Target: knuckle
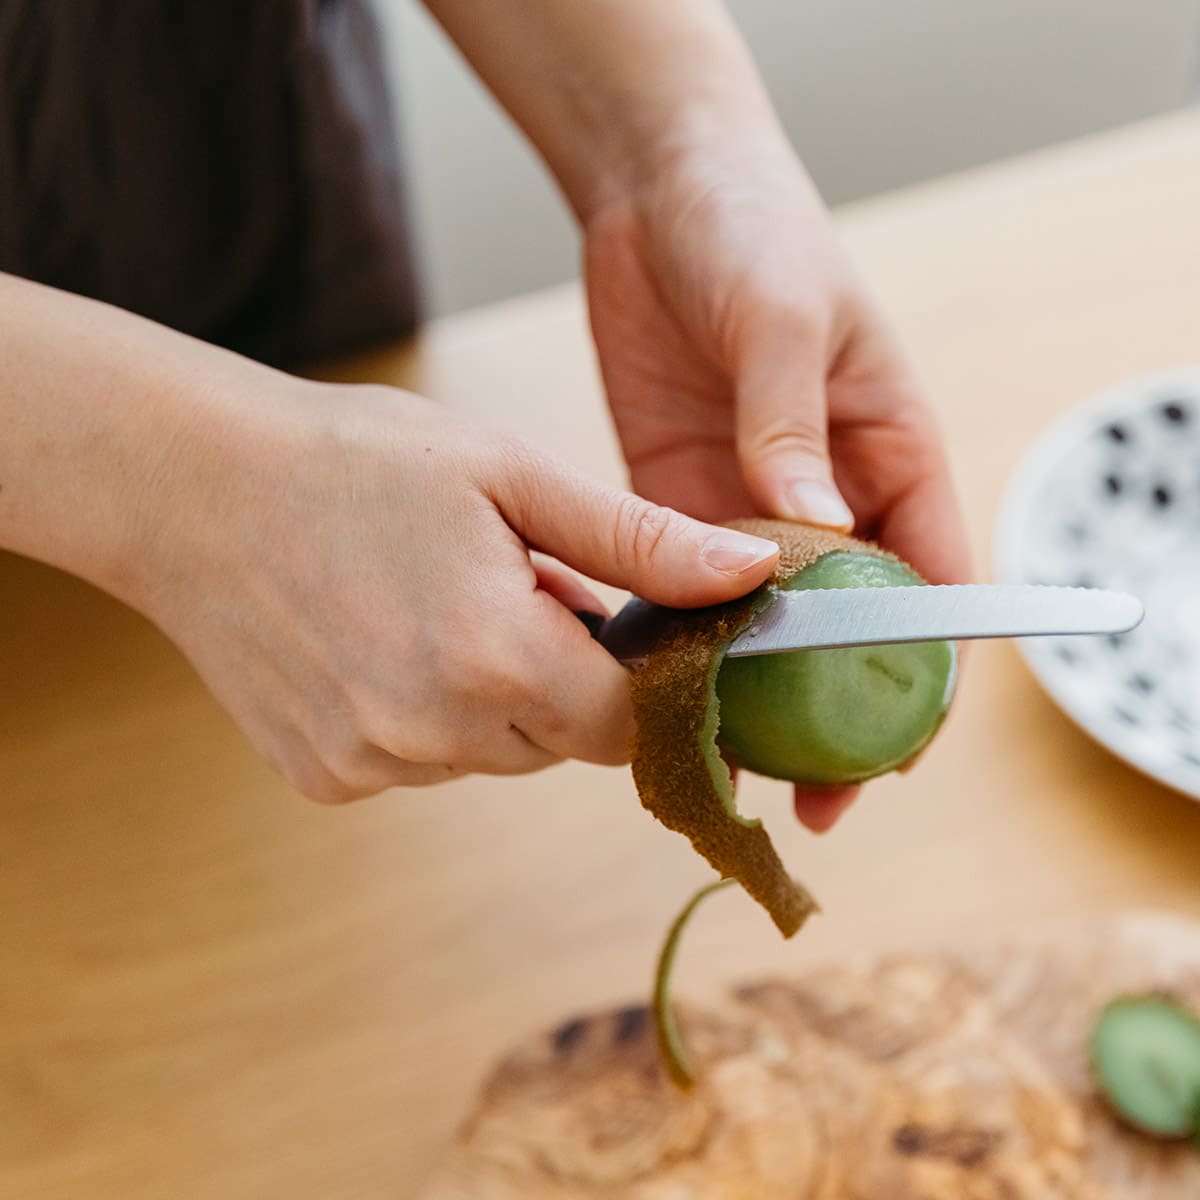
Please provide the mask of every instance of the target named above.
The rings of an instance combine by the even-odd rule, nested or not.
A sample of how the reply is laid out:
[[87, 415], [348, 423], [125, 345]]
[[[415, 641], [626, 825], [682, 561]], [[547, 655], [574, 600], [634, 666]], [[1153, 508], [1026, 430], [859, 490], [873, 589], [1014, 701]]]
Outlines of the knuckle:
[[420, 765], [440, 764], [457, 767], [476, 759], [483, 730], [488, 727], [492, 713], [512, 711], [519, 703], [522, 692], [519, 657], [495, 636], [477, 632], [441, 642], [421, 695], [410, 696], [401, 709], [393, 697], [381, 697], [372, 707], [371, 740], [394, 757]]
[[325, 807], [339, 807], [361, 798], [361, 792], [338, 780], [331, 780], [316, 785], [314, 789], [305, 793], [315, 802]]
[[354, 778], [360, 767], [366, 746], [361, 732], [362, 724], [348, 707], [337, 712], [333, 719], [317, 720], [307, 733], [306, 741], [312, 748], [318, 765], [324, 772], [338, 781], [344, 781]]
[[390, 751], [397, 757], [402, 757], [407, 761], [423, 767], [440, 765], [449, 770], [461, 768], [471, 761], [475, 738], [473, 722], [455, 723], [447, 725], [443, 723], [436, 728], [424, 730], [416, 739], [409, 735], [402, 754], [398, 751]]
[[[459, 636], [453, 636], [448, 629], [429, 650], [427, 674], [427, 685], [422, 696], [427, 712], [437, 710], [438, 706], [447, 702], [447, 698], [469, 693], [479, 682], [487, 668], [481, 639], [477, 630], [473, 631], [465, 624]], [[464, 613], [463, 620], [470, 620]]]
[[821, 345], [827, 340], [832, 323], [830, 305], [820, 294], [809, 289], [800, 290], [792, 283], [772, 276], [757, 278], [747, 284], [739, 302], [730, 306], [732, 341], [746, 351], [758, 346], [765, 338], [774, 344], [784, 343]]
[[358, 797], [343, 781], [325, 767], [319, 755], [308, 741], [297, 734], [286, 734], [278, 731], [272, 739], [259, 747], [265, 758], [290, 785], [308, 799], [322, 805], [340, 805]]
[[443, 680], [451, 694], [460, 702], [476, 695], [505, 695], [514, 686], [513, 650], [498, 630], [490, 626], [486, 629], [480, 628], [474, 634], [453, 639], [444, 646], [441, 659]]
[[543, 691], [529, 694], [521, 707], [510, 714], [512, 728], [528, 732], [538, 746], [555, 745], [568, 745], [577, 731], [568, 716]]
[[743, 449], [744, 455], [757, 460], [786, 456], [825, 460], [828, 456], [827, 432], [824, 428], [813, 423], [799, 420], [792, 414], [767, 422], [746, 435]]
[[831, 324], [829, 306], [815, 296], [776, 289], [767, 291], [761, 300], [762, 310], [766, 319], [792, 337], [805, 340], [824, 340]]
[[926, 448], [940, 447], [941, 431], [936, 415], [924, 400], [915, 381], [906, 381], [897, 385], [896, 407], [899, 411], [898, 420], [914, 446]]
[[476, 613], [474, 629], [464, 620], [465, 633], [440, 639], [425, 673], [425, 685], [418, 694], [410, 693], [400, 711], [394, 698], [380, 697], [372, 704], [369, 719], [370, 740], [393, 756], [417, 764], [468, 767], [484, 759], [498, 737], [503, 737], [512, 723], [535, 722], [539, 728], [558, 719], [550, 709], [549, 689], [542, 685], [553, 665], [554, 650], [538, 629], [529, 627], [498, 597], [496, 610], [484, 621]]
[[615, 527], [614, 555], [619, 563], [636, 567], [643, 567], [655, 561], [660, 555], [662, 546], [675, 524], [677, 516], [671, 509], [655, 505], [631, 494], [623, 496], [619, 502]]
[[340, 806], [359, 798], [361, 794], [353, 789], [349, 784], [314, 759], [313, 761], [302, 765], [292, 764], [284, 769], [284, 773], [295, 787], [309, 799], [323, 806]]
[[399, 712], [383, 703], [376, 706], [378, 715], [372, 720], [370, 738], [371, 744], [398, 762], [420, 765], [440, 764], [450, 767], [463, 763], [469, 749], [471, 717], [465, 695], [459, 703], [431, 703], [420, 713], [410, 710]]
[[534, 698], [518, 662], [495, 661], [484, 668], [479, 681], [478, 694], [486, 701], [489, 708], [502, 714], [525, 711], [532, 703]]
[[490, 432], [480, 443], [480, 450], [500, 473], [503, 479], [511, 485], [527, 484], [536, 481], [543, 473], [544, 457], [541, 452], [522, 437], [504, 431]]

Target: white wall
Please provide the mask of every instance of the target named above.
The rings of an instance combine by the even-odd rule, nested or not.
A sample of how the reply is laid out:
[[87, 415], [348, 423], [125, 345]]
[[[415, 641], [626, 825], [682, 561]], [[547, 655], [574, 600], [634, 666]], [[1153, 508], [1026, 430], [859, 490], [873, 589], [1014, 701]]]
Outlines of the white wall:
[[[795, 143], [831, 204], [1167, 110], [1192, 98], [1200, 33], [1200, 0], [729, 0]], [[567, 278], [576, 272], [577, 247], [573, 227], [541, 165], [415, 0], [383, 0], [398, 80], [427, 293], [433, 312], [451, 311]]]

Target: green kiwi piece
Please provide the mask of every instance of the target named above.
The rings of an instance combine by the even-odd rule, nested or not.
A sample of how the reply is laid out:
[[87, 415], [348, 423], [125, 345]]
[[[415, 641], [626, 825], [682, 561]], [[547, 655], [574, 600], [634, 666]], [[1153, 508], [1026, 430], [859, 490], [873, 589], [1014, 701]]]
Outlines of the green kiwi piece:
[[1117, 1115], [1134, 1128], [1160, 1139], [1200, 1138], [1200, 1019], [1168, 997], [1156, 995], [1116, 997], [1102, 1009], [1093, 1027], [1089, 1041], [1090, 1063], [1098, 1088]]
[[[804, 783], [839, 785], [862, 781], [894, 769], [911, 760], [933, 737], [947, 712], [955, 674], [955, 652], [952, 643], [943, 641], [801, 651], [723, 660], [716, 683], [720, 715], [719, 743], [741, 766], [762, 775]], [[903, 562], [858, 552], [832, 551], [778, 585], [785, 590], [920, 586], [924, 580]]]
[[734, 879], [724, 879], [708, 885], [692, 896], [673, 922], [667, 934], [658, 959], [653, 990], [652, 1007], [654, 1025], [658, 1047], [669, 1078], [679, 1087], [686, 1090], [694, 1085], [694, 1076], [674, 1016], [670, 1000], [671, 979], [678, 948], [684, 930], [698, 906], [711, 895], [736, 883]]

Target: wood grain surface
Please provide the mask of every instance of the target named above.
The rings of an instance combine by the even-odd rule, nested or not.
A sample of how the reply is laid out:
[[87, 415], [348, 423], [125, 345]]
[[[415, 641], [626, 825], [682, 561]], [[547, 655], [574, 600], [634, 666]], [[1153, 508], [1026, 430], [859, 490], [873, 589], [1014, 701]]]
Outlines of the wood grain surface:
[[1137, 913], [1077, 921], [988, 945], [975, 941], [946, 953], [857, 955], [798, 974], [739, 984], [709, 1005], [680, 1004], [698, 1080], [689, 1092], [674, 1088], [662, 1069], [645, 1005], [576, 1015], [512, 1050], [491, 1075], [455, 1147], [422, 1200], [830, 1200], [1172, 1200], [1200, 1195], [1200, 1154], [1191, 1139], [1160, 1141], [1136, 1133], [1118, 1120], [1092, 1084], [1087, 1041], [1098, 1012], [1113, 995], [1166, 994], [1200, 1012], [1200, 924], [1169, 916]]
[[[678, 903], [708, 872], [679, 838], [656, 826], [638, 805], [626, 771], [569, 765], [526, 779], [472, 779], [331, 811], [307, 805], [262, 766], [174, 649], [140, 618], [90, 588], [36, 564], [7, 557], [0, 560], [0, 1191], [3, 1200], [158, 1200], [166, 1196], [307, 1200], [413, 1196], [444, 1149], [488, 1066], [506, 1045], [570, 1012], [643, 997], [658, 936]], [[982, 567], [997, 499], [1012, 466], [1040, 428], [1095, 388], [1136, 372], [1200, 358], [1200, 115], [1192, 112], [859, 206], [840, 217], [851, 250], [918, 363], [946, 432]], [[695, 927], [680, 981], [695, 996], [732, 979], [802, 968], [852, 950], [928, 946], [1136, 904], [1200, 915], [1200, 806], [1134, 774], [1076, 731], [1040, 693], [1007, 644], [976, 646], [950, 725], [914, 773], [877, 782], [833, 834], [818, 840], [793, 825], [785, 789], [748, 779], [744, 803], [767, 817], [784, 858], [821, 899], [825, 911], [795, 943], [782, 944], [757, 910], [731, 900]], [[529, 435], [600, 476], [620, 478], [577, 291], [567, 288], [444, 321], [419, 341], [327, 369], [330, 376], [396, 382]]]

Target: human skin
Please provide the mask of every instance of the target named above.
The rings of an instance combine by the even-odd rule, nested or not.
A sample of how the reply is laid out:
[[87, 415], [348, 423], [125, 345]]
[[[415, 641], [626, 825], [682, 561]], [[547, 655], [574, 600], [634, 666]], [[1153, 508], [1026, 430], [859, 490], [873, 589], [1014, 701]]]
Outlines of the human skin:
[[325, 385], [297, 379], [102, 304], [0, 274], [0, 545], [80, 575], [144, 613], [177, 643], [258, 749], [303, 792], [334, 803], [393, 786], [435, 783], [465, 772], [518, 773], [568, 757], [601, 763], [626, 762], [633, 726], [625, 671], [590, 636], [573, 611], [603, 608], [564, 566], [675, 605], [711, 604], [741, 594], [765, 578], [776, 558], [776, 545], [692, 520], [632, 495], [599, 485], [512, 436], [473, 424], [412, 393], [389, 387]]
[[[782, 131], [749, 56], [723, 7], [714, 0], [491, 0], [425, 0], [544, 157], [580, 223], [592, 326], [608, 397], [635, 492], [700, 518], [716, 521], [752, 513], [801, 519], [880, 541], [934, 583], [963, 581], [970, 573], [965, 538], [940, 436], [913, 373], [843, 254], [818, 194]], [[797, 815], [815, 830], [830, 827], [857, 789], [796, 790]]]
[[[305, 793], [330, 802], [472, 772], [520, 773], [568, 757], [609, 764], [626, 760], [632, 725], [626, 674], [590, 638], [570, 611], [601, 606], [562, 565], [668, 605], [701, 605], [740, 596], [770, 576], [775, 547], [707, 524], [755, 510], [875, 535], [935, 582], [962, 577], [966, 557], [939, 439], [911, 376], [845, 263], [817, 195], [781, 133], [749, 58], [721, 7], [703, 0], [649, 4], [635, 0], [431, 0], [430, 6], [542, 153], [581, 223], [593, 331], [617, 429], [631, 470], [632, 493], [603, 487], [554, 462], [526, 442], [480, 427], [400, 389], [340, 387], [298, 380], [101, 304], [0, 276], [0, 544], [96, 582], [148, 616], [174, 639], [259, 750]], [[851, 797], [846, 791], [797, 795], [797, 814], [815, 829], [828, 827]]]

